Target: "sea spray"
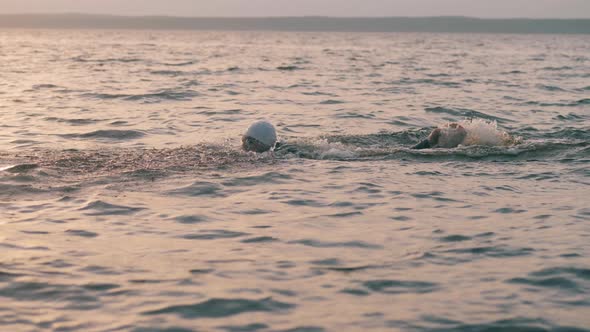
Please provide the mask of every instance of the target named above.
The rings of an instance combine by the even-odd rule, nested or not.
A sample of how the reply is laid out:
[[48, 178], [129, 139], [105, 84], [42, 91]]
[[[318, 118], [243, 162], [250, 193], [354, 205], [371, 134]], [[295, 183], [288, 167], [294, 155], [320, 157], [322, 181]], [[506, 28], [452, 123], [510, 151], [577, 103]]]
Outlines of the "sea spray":
[[498, 128], [496, 121], [485, 120], [477, 118], [478, 119], [467, 119], [458, 123], [467, 130], [467, 135], [463, 141], [462, 145], [468, 146], [473, 145], [498, 146], [507, 146], [516, 144], [520, 142], [522, 138], [512, 136], [506, 132]]

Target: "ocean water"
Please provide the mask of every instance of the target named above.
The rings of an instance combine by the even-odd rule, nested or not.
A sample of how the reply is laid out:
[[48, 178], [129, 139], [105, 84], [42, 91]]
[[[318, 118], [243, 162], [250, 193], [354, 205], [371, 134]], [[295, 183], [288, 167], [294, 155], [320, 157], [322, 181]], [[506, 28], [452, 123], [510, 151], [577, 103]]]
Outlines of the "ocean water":
[[[578, 331], [590, 331], [590, 35], [540, 35], [357, 33], [0, 30], [0, 331], [20, 331]], [[252, 122], [265, 118], [275, 125], [284, 147], [272, 153], [257, 154], [240, 151], [240, 136]], [[410, 150], [411, 146], [424, 139], [434, 127], [461, 120], [469, 129], [471, 144], [451, 149]]]

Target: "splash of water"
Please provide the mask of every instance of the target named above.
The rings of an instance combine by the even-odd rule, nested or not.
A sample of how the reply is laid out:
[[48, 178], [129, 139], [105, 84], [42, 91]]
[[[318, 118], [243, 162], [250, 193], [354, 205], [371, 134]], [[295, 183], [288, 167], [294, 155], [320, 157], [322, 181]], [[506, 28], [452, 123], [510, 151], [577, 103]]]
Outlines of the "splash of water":
[[463, 141], [462, 145], [467, 146], [475, 145], [492, 146], [508, 146], [520, 143], [522, 139], [519, 137], [512, 136], [506, 132], [498, 128], [496, 121], [491, 121], [483, 119], [467, 119], [458, 123], [465, 128], [467, 132], [467, 135]]
[[331, 142], [325, 138], [302, 138], [293, 141], [281, 148], [277, 153], [283, 158], [298, 158], [321, 159], [349, 159], [357, 157], [357, 152], [360, 148], [347, 145], [341, 142]]

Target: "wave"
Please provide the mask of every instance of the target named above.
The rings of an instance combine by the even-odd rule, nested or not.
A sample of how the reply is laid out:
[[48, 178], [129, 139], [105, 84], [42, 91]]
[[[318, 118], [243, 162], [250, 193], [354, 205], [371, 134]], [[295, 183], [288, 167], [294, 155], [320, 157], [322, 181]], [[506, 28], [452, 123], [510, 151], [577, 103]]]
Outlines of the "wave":
[[530, 101], [523, 103], [526, 105], [532, 105], [546, 107], [573, 107], [586, 105], [590, 104], [590, 98], [584, 98], [579, 100], [570, 102], [568, 103], [559, 102], [555, 103], [551, 103], [535, 101]]
[[146, 208], [141, 207], [132, 207], [112, 204], [99, 200], [88, 202], [84, 207], [79, 209], [80, 211], [84, 211], [84, 214], [93, 216], [112, 215], [124, 215], [133, 214]]
[[40, 167], [36, 164], [32, 163], [28, 164], [27, 163], [23, 163], [21, 164], [5, 166], [0, 167], [0, 172], [19, 173], [27, 172], [28, 171]]
[[467, 117], [470, 118], [478, 118], [490, 120], [495, 121], [502, 123], [507, 122], [513, 122], [510, 120], [505, 118], [489, 115], [485, 113], [469, 109], [457, 109], [437, 106], [435, 107], [429, 107], [425, 108], [425, 111], [431, 113], [447, 114], [450, 115], [463, 118]]
[[69, 119], [56, 117], [47, 117], [42, 120], [61, 123], [65, 123], [69, 124], [73, 126], [77, 126], [93, 124], [103, 121], [105, 120], [101, 120], [97, 119], [79, 118]]
[[345, 101], [330, 99], [322, 101], [318, 104], [327, 105], [343, 104], [346, 103]]
[[125, 63], [142, 62], [146, 61], [146, 60], [139, 58], [116, 58], [94, 59], [89, 59], [85, 58], [82, 56], [76, 56], [78, 57], [73, 57], [71, 60], [75, 62], [90, 63], [98, 63], [102, 64], [107, 63], [118, 63], [116, 62]]
[[541, 69], [548, 71], [557, 71], [570, 70], [575, 69], [569, 66], [562, 66], [558, 67], [552, 66], [546, 66], [548, 67], [544, 67]]
[[[326, 96], [337, 97], [337, 95], [332, 93], [323, 92], [319, 91], [314, 91], [312, 92], [302, 92], [301, 94], [305, 95], [314, 96]], [[292, 86], [289, 88], [297, 87], [299, 86]]]
[[554, 117], [553, 119], [563, 121], [571, 121], [575, 122], [584, 121], [582, 120], [586, 117], [573, 113], [571, 113], [571, 112], [566, 115], [561, 115], [561, 114]]
[[153, 93], [143, 94], [122, 94], [100, 93], [86, 93], [81, 96], [88, 98], [102, 99], [100, 100], [118, 99], [128, 101], [142, 101], [145, 103], [157, 103], [161, 101], [189, 101], [193, 98], [200, 95], [199, 93], [193, 90], [186, 90], [164, 89], [165, 90], [160, 90]]
[[556, 86], [547, 85], [541, 84], [537, 84], [536, 87], [542, 90], [550, 91], [554, 92], [553, 91], [563, 92], [566, 91], [566, 90], [560, 87]]
[[143, 315], [153, 315], [172, 314], [180, 316], [186, 319], [205, 318], [223, 318], [243, 313], [258, 312], [270, 312], [285, 311], [294, 308], [294, 304], [276, 301], [270, 298], [266, 298], [257, 300], [244, 299], [240, 298], [213, 298], [202, 302], [191, 304], [169, 306], [149, 311], [142, 312]]
[[[395, 81], [391, 82], [388, 84], [399, 85], [406, 85], [423, 84], [441, 86], [453, 88], [458, 88], [462, 86], [462, 84], [457, 82], [449, 81], [438, 80], [430, 78], [406, 78], [408, 77]], [[444, 75], [440, 77], [445, 77]]]
[[63, 134], [58, 136], [69, 138], [94, 139], [124, 140], [135, 139], [145, 136], [145, 133], [135, 130], [96, 130], [91, 132], [75, 134]]
[[567, 126], [567, 127], [559, 126], [561, 127], [555, 127], [555, 131], [541, 131], [533, 127], [526, 127], [517, 131], [518, 135], [522, 135], [523, 139], [528, 140], [544, 141], [548, 143], [553, 142], [564, 142], [574, 144], [590, 142], [590, 126], [578, 127]]
[[35, 90], [50, 89], [59, 88], [59, 86], [52, 84], [35, 84], [37, 85], [33, 85], [32, 89]]
[[150, 74], [156, 75], [171, 76], [175, 77], [176, 76], [187, 75], [191, 73], [183, 71], [175, 70], [152, 70], [154, 71], [150, 71]]
[[507, 71], [499, 73], [503, 75], [514, 74], [526, 74], [526, 72], [519, 70], [513, 70], [511, 71]]
[[175, 67], [186, 66], [192, 65], [197, 63], [197, 61], [186, 61], [184, 62], [179, 62], [175, 63], [175, 62], [167, 63], [165, 62], [160, 64], [167, 66], [171, 66]]
[[276, 67], [277, 70], [284, 71], [289, 71], [300, 70], [304, 70], [302, 69], [304, 68], [293, 65], [283, 65], [285, 66], [280, 66]]
[[454, 331], [472, 332], [479, 331], [518, 331], [541, 332], [556, 332], [560, 331], [583, 332], [588, 332], [589, 330], [585, 328], [580, 328], [576, 326], [560, 325], [558, 321], [553, 321], [541, 318], [535, 316], [531, 317], [508, 316], [500, 320], [492, 321], [462, 321], [452, 320], [447, 317], [437, 316], [424, 316], [422, 319], [414, 321], [402, 320], [393, 320], [388, 322], [388, 326], [393, 329], [399, 330], [433, 332]]

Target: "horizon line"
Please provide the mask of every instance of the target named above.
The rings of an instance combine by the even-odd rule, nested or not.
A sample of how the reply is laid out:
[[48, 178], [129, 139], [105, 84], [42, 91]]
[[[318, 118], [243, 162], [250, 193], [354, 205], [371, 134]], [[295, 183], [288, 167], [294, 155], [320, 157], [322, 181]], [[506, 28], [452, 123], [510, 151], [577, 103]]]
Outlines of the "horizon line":
[[191, 19], [258, 19], [291, 18], [317, 18], [340, 19], [374, 19], [397, 18], [422, 19], [435, 18], [475, 19], [476, 20], [561, 20], [565, 21], [572, 20], [590, 20], [590, 17], [563, 18], [555, 17], [484, 17], [460, 15], [435, 15], [413, 16], [406, 16], [402, 15], [394, 16], [389, 15], [385, 16], [341, 16], [319, 15], [279, 15], [257, 16], [190, 16], [159, 14], [143, 14], [139, 15], [127, 14], [97, 13], [77, 12], [21, 12], [19, 13], [0, 13], [0, 16], [23, 16], [27, 15], [44, 16], [57, 16], [61, 15], [84, 16], [99, 16], [110, 17], [133, 18], [168, 18]]
[[317, 16], [271, 16], [221, 17], [201, 16], [203, 17], [157, 15], [149, 16], [131, 16], [107, 14], [70, 13], [60, 13], [0, 14], [0, 28], [79, 29], [191, 30], [244, 31], [301, 31], [352, 32], [406, 32], [459, 33], [527, 33], [590, 34], [590, 19], [528, 18], [483, 18], [464, 16], [423, 16], [419, 17], [405, 16], [361, 17]]

